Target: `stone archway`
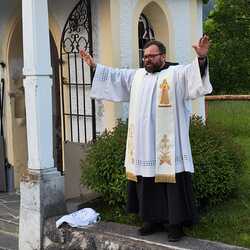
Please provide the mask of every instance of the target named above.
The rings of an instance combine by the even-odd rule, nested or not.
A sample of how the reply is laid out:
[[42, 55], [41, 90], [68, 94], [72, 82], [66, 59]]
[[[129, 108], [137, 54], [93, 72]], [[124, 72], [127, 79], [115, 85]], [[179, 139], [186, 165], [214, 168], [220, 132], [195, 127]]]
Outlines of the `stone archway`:
[[[20, 19], [16, 24], [10, 38], [8, 54], [8, 69], [9, 75], [8, 80], [9, 87], [10, 113], [12, 127], [10, 131], [12, 140], [12, 164], [14, 168], [14, 185], [16, 189], [19, 189], [20, 178], [27, 168], [28, 162], [27, 133], [26, 129], [25, 98], [23, 83], [23, 57], [22, 24]], [[51, 60], [53, 71], [53, 89], [52, 93], [53, 103], [53, 150], [54, 162], [60, 172], [62, 169], [62, 152], [61, 129], [60, 93], [59, 72], [59, 59], [56, 44], [51, 33], [50, 32], [51, 54]]]
[[169, 26], [167, 18], [164, 12], [160, 6], [155, 2], [150, 2], [150, 3], [146, 5], [143, 9], [141, 13], [142, 14], [147, 17], [148, 20], [153, 29], [155, 38], [156, 39], [162, 41], [166, 46], [168, 56], [169, 54], [170, 49], [169, 42]]
[[11, 134], [12, 132], [13, 158], [12, 164], [14, 168], [14, 182], [15, 188], [19, 187], [20, 178], [26, 169], [28, 157], [27, 152], [27, 136], [26, 132], [25, 109], [25, 103], [22, 72], [23, 66], [23, 59], [22, 36], [22, 30], [21, 19], [16, 25], [11, 36], [10, 41], [8, 55], [9, 82], [9, 94], [12, 125]]

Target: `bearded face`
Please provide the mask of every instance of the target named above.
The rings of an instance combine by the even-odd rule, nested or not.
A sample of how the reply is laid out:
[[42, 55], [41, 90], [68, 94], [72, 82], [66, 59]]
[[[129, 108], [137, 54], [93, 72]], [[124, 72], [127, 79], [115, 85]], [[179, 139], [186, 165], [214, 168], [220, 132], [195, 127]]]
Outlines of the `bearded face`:
[[152, 73], [159, 71], [164, 65], [165, 63], [165, 58], [166, 60], [165, 54], [161, 53], [159, 50], [158, 46], [154, 45], [152, 45], [150, 46], [144, 50], [144, 58], [143, 56], [144, 64], [144, 68], [145, 68], [147, 72]]

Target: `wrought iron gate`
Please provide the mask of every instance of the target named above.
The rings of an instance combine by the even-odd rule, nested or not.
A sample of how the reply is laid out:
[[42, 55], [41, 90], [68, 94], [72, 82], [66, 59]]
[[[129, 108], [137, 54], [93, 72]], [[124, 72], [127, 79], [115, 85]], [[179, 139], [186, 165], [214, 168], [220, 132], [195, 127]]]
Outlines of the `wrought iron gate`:
[[79, 51], [82, 47], [91, 54], [93, 53], [92, 40], [91, 13], [91, 9], [90, 0], [81, 0], [76, 6], [70, 14], [66, 23], [62, 34], [60, 50], [61, 74], [62, 111], [63, 113], [63, 123], [64, 141], [78, 142], [85, 143], [88, 141], [96, 138], [95, 102], [89, 96], [93, 74], [92, 70], [79, 58]]

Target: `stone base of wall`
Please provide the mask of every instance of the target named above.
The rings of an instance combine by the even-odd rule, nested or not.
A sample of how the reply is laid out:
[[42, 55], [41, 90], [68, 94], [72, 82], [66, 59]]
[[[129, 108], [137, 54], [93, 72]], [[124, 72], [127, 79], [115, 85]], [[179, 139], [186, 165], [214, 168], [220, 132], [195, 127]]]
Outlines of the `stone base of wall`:
[[58, 230], [55, 225], [56, 221], [59, 217], [54, 218], [50, 218], [46, 221], [43, 242], [44, 250], [57, 250], [61, 249], [74, 250], [168, 250], [185, 250], [198, 250], [202, 249], [217, 250], [247, 250], [240, 247], [228, 245], [222, 243], [196, 239], [187, 237], [184, 237], [181, 241], [173, 243], [168, 242], [167, 237], [167, 232], [162, 232], [147, 236], [139, 236], [137, 232], [138, 228], [137, 227], [120, 224], [109, 222], [102, 222], [84, 229], [77, 228], [73, 228], [65, 224]]

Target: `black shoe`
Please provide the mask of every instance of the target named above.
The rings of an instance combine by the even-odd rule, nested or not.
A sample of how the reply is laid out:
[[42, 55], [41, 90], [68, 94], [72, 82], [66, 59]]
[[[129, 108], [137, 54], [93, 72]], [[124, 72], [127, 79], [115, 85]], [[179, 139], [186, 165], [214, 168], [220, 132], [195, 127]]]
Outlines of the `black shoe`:
[[158, 232], [164, 231], [164, 226], [160, 223], [156, 223], [144, 222], [143, 225], [138, 231], [141, 236], [144, 236], [152, 234]]
[[163, 224], [164, 228], [164, 231], [169, 232], [170, 225], [168, 223], [164, 223], [166, 224]]
[[182, 226], [178, 225], [172, 225], [169, 227], [168, 240], [170, 242], [176, 242], [180, 240], [184, 235], [185, 237], [185, 234], [184, 234]]

